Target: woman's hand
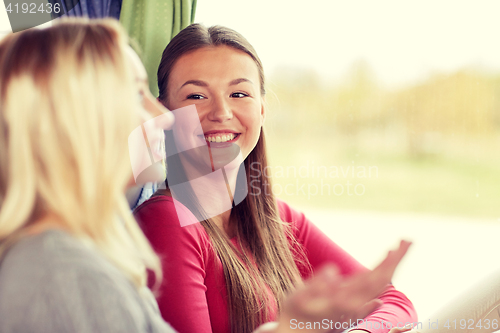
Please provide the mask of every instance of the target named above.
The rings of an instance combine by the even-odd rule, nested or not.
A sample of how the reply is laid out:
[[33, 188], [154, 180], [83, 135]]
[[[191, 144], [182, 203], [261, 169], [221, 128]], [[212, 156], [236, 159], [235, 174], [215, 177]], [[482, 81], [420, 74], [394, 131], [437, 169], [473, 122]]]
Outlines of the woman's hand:
[[[381, 305], [381, 301], [376, 298], [390, 282], [397, 266], [407, 251], [411, 243], [402, 240], [399, 247], [396, 251], [390, 251], [387, 256], [374, 270], [351, 276], [345, 277], [340, 276], [333, 265], [326, 265], [312, 278], [307, 281], [286, 299], [281, 313], [278, 328], [273, 332], [277, 333], [294, 332], [329, 332], [334, 333], [343, 331], [347, 328], [345, 323], [355, 323], [357, 319], [362, 319], [375, 310]], [[307, 327], [307, 323], [316, 323], [316, 327]], [[343, 327], [335, 327], [335, 323], [344, 323]], [[401, 333], [400, 331], [391, 333]]]

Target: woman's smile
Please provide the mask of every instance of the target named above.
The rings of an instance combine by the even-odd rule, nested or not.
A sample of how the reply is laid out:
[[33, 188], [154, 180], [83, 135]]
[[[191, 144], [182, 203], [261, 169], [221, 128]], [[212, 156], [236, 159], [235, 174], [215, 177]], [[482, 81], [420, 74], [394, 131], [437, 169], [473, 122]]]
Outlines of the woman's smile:
[[209, 147], [217, 148], [219, 143], [233, 143], [237, 141], [241, 133], [239, 133], [232, 131], [225, 130], [222, 130], [218, 131], [209, 131], [205, 133], [204, 132], [204, 137]]

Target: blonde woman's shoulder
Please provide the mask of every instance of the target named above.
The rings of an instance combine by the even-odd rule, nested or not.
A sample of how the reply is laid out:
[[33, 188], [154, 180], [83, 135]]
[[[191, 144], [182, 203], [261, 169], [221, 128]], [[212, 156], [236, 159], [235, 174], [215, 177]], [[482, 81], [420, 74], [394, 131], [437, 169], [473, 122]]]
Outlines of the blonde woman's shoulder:
[[173, 332], [167, 324], [162, 321], [158, 314], [139, 293], [134, 286], [121, 272], [90, 246], [61, 230], [49, 230], [42, 233], [21, 239], [8, 250], [0, 262], [0, 332], [14, 332], [117, 332]]

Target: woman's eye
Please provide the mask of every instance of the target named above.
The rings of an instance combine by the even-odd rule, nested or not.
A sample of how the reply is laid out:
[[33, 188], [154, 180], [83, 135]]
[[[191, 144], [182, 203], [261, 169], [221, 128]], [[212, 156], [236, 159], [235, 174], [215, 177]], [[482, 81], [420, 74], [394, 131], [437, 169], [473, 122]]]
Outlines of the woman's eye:
[[237, 93], [233, 93], [232, 92], [231, 97], [236, 98], [242, 98], [247, 96], [249, 95], [241, 92], [235, 92]]
[[204, 96], [197, 94], [190, 94], [192, 95], [188, 95], [187, 98], [188, 99], [200, 100], [205, 98]]

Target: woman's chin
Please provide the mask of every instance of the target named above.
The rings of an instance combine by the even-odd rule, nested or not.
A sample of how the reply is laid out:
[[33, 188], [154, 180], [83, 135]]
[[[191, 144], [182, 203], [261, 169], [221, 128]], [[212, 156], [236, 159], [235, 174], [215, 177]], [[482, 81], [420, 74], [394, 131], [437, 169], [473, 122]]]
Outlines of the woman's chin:
[[240, 154], [235, 157], [232, 157], [232, 159], [227, 158], [223, 159], [214, 159], [214, 170], [217, 170], [223, 168], [227, 171], [232, 170], [238, 169], [243, 162], [244, 161], [241, 154]]
[[241, 153], [239, 146], [235, 144], [231, 144], [230, 146], [222, 148], [210, 148], [213, 162], [213, 169], [216, 170], [223, 168], [226, 169], [230, 169], [237, 168], [243, 161]]

